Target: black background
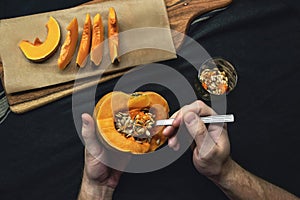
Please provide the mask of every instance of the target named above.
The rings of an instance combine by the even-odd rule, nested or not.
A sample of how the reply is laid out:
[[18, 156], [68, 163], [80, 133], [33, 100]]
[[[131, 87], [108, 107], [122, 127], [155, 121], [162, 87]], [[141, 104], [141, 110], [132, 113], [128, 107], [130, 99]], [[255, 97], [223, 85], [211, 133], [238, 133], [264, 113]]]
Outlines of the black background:
[[[228, 8], [207, 21], [191, 26], [188, 35], [196, 40], [213, 56], [220, 56], [226, 58], [232, 62], [236, 68], [239, 77], [238, 84], [234, 91], [227, 96], [227, 112], [235, 114], [236, 122], [228, 126], [231, 145], [231, 155], [238, 163], [251, 172], [299, 196], [300, 175], [299, 150], [300, 139], [299, 135], [300, 85], [300, 9], [298, 1], [236, 0]], [[58, 101], [22, 115], [10, 114], [0, 126], [0, 199], [65, 199], [76, 199], [80, 185], [83, 165], [83, 146], [78, 136], [74, 125], [72, 113], [72, 97], [67, 97]], [[224, 195], [214, 184], [198, 173], [194, 168], [191, 161], [191, 153], [189, 149], [182, 157], [168, 167], [151, 173], [137, 174], [126, 173], [122, 175], [120, 183], [114, 192], [114, 199], [226, 199]], [[0, 5], [0, 19], [26, 15], [76, 6], [84, 2], [77, 0], [28, 1], [14, 0], [1, 0]], [[197, 74], [183, 58], [163, 63], [171, 65], [193, 82]], [[96, 100], [104, 94], [111, 91], [117, 79], [99, 85]], [[172, 112], [178, 108], [175, 102], [169, 102], [172, 106]], [[163, 95], [168, 92], [162, 90]]]

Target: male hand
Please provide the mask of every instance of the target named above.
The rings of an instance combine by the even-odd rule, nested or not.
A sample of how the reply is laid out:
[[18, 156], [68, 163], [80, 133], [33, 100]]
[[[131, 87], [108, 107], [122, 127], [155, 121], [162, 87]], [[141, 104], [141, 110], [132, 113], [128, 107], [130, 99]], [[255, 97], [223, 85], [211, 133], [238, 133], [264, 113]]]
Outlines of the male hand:
[[176, 129], [178, 129], [181, 124], [184, 124], [190, 134], [194, 139], [196, 145], [193, 151], [193, 161], [194, 165], [199, 172], [206, 176], [210, 178], [214, 178], [217, 176], [219, 176], [226, 167], [226, 164], [230, 159], [229, 155], [230, 151], [230, 146], [228, 137], [227, 133], [226, 124], [221, 123], [215, 124], [208, 124], [208, 129], [199, 116], [203, 116], [216, 115], [215, 111], [201, 101], [195, 101], [195, 102], [182, 108], [171, 117], [175, 119], [172, 126], [168, 127], [164, 130], [163, 134], [169, 137], [168, 145], [175, 150], [180, 149], [180, 144], [177, 139], [176, 134]]
[[82, 182], [81, 189], [78, 199], [82, 200], [93, 199], [95, 198], [100, 199], [111, 199], [114, 189], [117, 185], [122, 172], [108, 167], [101, 162], [101, 158], [105, 157], [105, 152], [103, 147], [99, 143], [95, 131], [95, 124], [93, 118], [87, 114], [82, 114], [82, 136], [84, 140], [85, 146], [85, 163]]
[[207, 128], [199, 116], [215, 115], [216, 113], [209, 107], [199, 100], [189, 105], [185, 106], [171, 117], [175, 119], [172, 126], [166, 128], [163, 133], [169, 137], [168, 145], [176, 151], [180, 147], [176, 135], [176, 129], [183, 123], [184, 123], [188, 131], [195, 140], [196, 146], [193, 152], [193, 163], [198, 171], [213, 181], [227, 195], [229, 199], [236, 200], [245, 200], [249, 199], [254, 200], [278, 199], [291, 200], [298, 200], [299, 198], [279, 187], [248, 172], [231, 159], [229, 155], [230, 151], [230, 146], [226, 128], [226, 124], [209, 124]]

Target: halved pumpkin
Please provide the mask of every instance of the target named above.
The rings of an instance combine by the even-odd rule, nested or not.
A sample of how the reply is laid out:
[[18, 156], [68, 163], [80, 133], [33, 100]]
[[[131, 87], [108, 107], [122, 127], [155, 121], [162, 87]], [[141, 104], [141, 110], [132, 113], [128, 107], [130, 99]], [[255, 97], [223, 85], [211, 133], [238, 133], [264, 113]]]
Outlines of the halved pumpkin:
[[122, 152], [129, 152], [135, 154], [140, 154], [155, 151], [159, 147], [164, 144], [167, 138], [162, 133], [164, 127], [152, 127], [148, 129], [151, 137], [142, 140], [132, 135], [128, 135], [121, 133], [116, 124], [117, 122], [118, 114], [122, 113], [130, 116], [132, 121], [138, 118], [138, 115], [145, 112], [150, 113], [155, 118], [154, 120], [164, 119], [168, 118], [169, 108], [167, 101], [160, 95], [154, 92], [139, 92], [131, 94], [127, 94], [119, 91], [114, 91], [103, 96], [96, 105], [94, 111], [94, 116], [96, 123], [98, 135], [102, 142]]
[[19, 46], [21, 50], [27, 59], [28, 59], [35, 62], [40, 62], [45, 60], [48, 58], [56, 51], [60, 41], [61, 35], [60, 31], [60, 27], [57, 21], [52, 17], [50, 17], [49, 20], [46, 25], [48, 33], [46, 38], [44, 42], [41, 42], [39, 38], [35, 39], [34, 43], [32, 43], [27, 40], [22, 40], [19, 44]]
[[76, 60], [76, 64], [80, 67], [84, 67], [87, 61], [87, 58], [90, 51], [91, 39], [92, 35], [92, 25], [90, 15], [91, 14], [87, 13], [86, 16], [81, 37], [80, 45], [78, 51]]
[[78, 23], [77, 18], [73, 18], [73, 19], [67, 27], [67, 34], [64, 42], [61, 48], [60, 54], [58, 60], [58, 65], [59, 69], [63, 70], [71, 61], [75, 52], [78, 38]]
[[90, 52], [90, 58], [93, 63], [98, 66], [101, 63], [103, 55], [103, 49], [104, 33], [104, 29], [101, 16], [100, 14], [96, 14], [93, 20], [92, 39], [91, 49]]
[[116, 61], [120, 62], [119, 53], [118, 54], [119, 48], [119, 35], [118, 37], [119, 29], [117, 15], [115, 9], [112, 7], [109, 8], [108, 23], [108, 36], [109, 50], [111, 61], [111, 63], [115, 63]]

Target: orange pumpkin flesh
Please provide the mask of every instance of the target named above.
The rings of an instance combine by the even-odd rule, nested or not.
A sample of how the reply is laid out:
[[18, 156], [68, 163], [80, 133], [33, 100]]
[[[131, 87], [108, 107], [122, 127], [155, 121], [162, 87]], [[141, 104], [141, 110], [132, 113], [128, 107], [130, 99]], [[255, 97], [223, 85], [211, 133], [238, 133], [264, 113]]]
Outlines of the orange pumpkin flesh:
[[45, 60], [48, 58], [56, 51], [60, 41], [61, 36], [60, 31], [60, 27], [57, 21], [52, 17], [50, 17], [50, 18], [46, 25], [48, 31], [47, 36], [44, 42], [41, 42], [39, 38], [35, 39], [34, 43], [30, 43], [30, 42], [26, 40], [22, 40], [19, 44], [19, 46], [21, 50], [27, 59], [28, 59], [35, 62], [40, 62]]
[[164, 144], [167, 138], [162, 134], [164, 127], [154, 127], [148, 130], [151, 132], [152, 137], [142, 142], [136, 140], [140, 140], [132, 136], [125, 135], [117, 131], [116, 126], [116, 114], [120, 112], [124, 113], [128, 113], [131, 115], [135, 115], [142, 112], [146, 109], [149, 109], [150, 112], [155, 115], [155, 120], [168, 118], [169, 107], [166, 101], [163, 97], [158, 94], [154, 92], [142, 92], [134, 93], [134, 95], [127, 94], [119, 91], [115, 91], [107, 94], [99, 100], [95, 107], [94, 112], [94, 117], [97, 125], [97, 129], [99, 137], [104, 143], [120, 151], [125, 152], [129, 152], [135, 154], [140, 154], [154, 151], [163, 144]]
[[92, 27], [90, 15], [88, 14], [87, 13], [83, 28], [80, 44], [79, 49], [77, 54], [76, 63], [79, 67], [84, 67], [87, 61], [87, 58], [90, 51], [91, 40], [92, 34], [91, 36], [92, 31]]
[[63, 44], [61, 48], [60, 55], [58, 59], [58, 68], [62, 70], [65, 69], [65, 68], [71, 61], [75, 52], [78, 38], [78, 23], [77, 18], [73, 18], [73, 19], [70, 23], [66, 29], [67, 29], [67, 35]]
[[101, 63], [103, 55], [103, 49], [104, 33], [104, 29], [101, 16], [100, 14], [96, 14], [93, 20], [92, 38], [92, 42], [91, 46], [90, 55], [91, 60], [94, 64], [98, 66]]
[[116, 61], [120, 62], [119, 53], [118, 55], [119, 43], [119, 38], [118, 34], [119, 32], [118, 21], [116, 13], [114, 8], [112, 6], [109, 10], [108, 23], [108, 35], [109, 51], [112, 64], [113, 63], [117, 62]]

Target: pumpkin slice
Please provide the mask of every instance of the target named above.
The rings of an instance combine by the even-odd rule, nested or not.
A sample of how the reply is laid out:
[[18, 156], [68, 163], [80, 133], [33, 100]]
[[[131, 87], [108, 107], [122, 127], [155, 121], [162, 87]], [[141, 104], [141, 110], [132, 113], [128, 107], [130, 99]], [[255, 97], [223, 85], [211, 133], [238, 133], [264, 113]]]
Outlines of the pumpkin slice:
[[52, 55], [57, 49], [58, 48], [61, 36], [60, 31], [60, 27], [57, 21], [52, 17], [50, 17], [49, 20], [46, 25], [48, 31], [47, 36], [44, 42], [41, 42], [39, 38], [35, 39], [34, 43], [32, 43], [26, 40], [22, 40], [19, 44], [19, 47], [27, 59], [28, 59], [35, 62], [39, 62], [44, 61]]
[[93, 63], [98, 66], [101, 63], [103, 55], [103, 49], [104, 33], [104, 29], [101, 16], [100, 14], [96, 14], [96, 15], [93, 20], [92, 39], [91, 49], [90, 54], [90, 58]]
[[108, 23], [108, 36], [109, 50], [111, 61], [111, 63], [120, 62], [119, 53], [118, 54], [119, 48], [119, 38], [118, 34], [119, 32], [118, 21], [116, 13], [114, 8], [112, 6], [109, 10]]
[[87, 61], [87, 58], [90, 51], [91, 40], [92, 34], [91, 36], [92, 31], [92, 27], [91, 20], [89, 12], [87, 15], [86, 13], [86, 18], [84, 24], [81, 39], [79, 49], [77, 55], [76, 62], [77, 66], [82, 67], [84, 67]]
[[65, 69], [65, 68], [71, 61], [75, 52], [78, 38], [78, 23], [77, 18], [73, 18], [73, 19], [67, 27], [67, 34], [64, 42], [61, 48], [60, 55], [58, 59], [58, 68], [62, 70]]
[[[146, 123], [152, 120], [164, 119], [168, 118], [169, 107], [165, 99], [157, 93], [151, 92], [139, 92], [131, 94], [127, 94], [119, 91], [115, 91], [105, 95], [99, 100], [94, 109], [94, 117], [96, 122], [97, 130], [100, 140], [105, 144], [113, 148], [123, 152], [129, 152], [135, 154], [140, 154], [154, 151], [159, 147], [164, 144], [167, 139], [162, 133], [164, 127], [150, 127], [142, 125], [141, 122]], [[125, 133], [120, 130], [120, 122], [123, 120], [127, 130], [137, 131], [136, 127], [139, 126], [139, 131], [142, 127], [144, 132], [148, 131], [149, 137], [147, 138], [139, 138], [135, 133], [129, 134]], [[128, 125], [129, 122], [133, 124]], [[135, 124], [134, 127], [130, 125]]]
[[141, 92], [136, 92], [132, 94], [131, 95], [131, 96], [128, 102], [128, 105], [127, 105], [130, 111], [134, 110], [138, 110], [143, 107], [149, 107], [150, 105], [150, 100], [148, 96]]

